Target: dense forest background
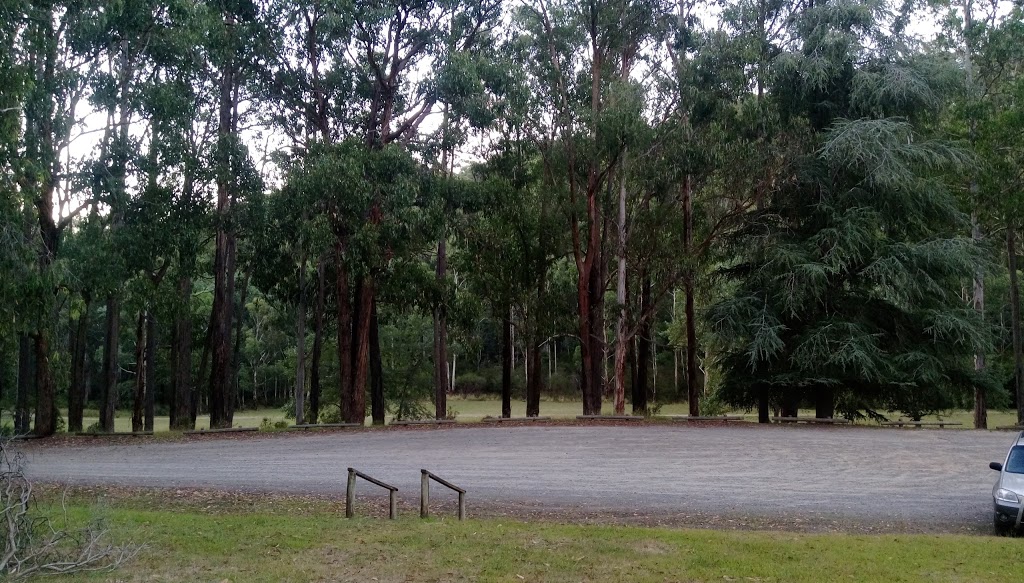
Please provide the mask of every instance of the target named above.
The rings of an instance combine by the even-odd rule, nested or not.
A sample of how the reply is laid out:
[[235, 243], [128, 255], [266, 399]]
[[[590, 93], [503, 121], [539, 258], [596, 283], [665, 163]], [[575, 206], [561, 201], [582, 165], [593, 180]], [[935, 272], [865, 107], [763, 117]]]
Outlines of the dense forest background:
[[923, 415], [952, 408], [974, 408], [976, 427], [985, 427], [988, 408], [1024, 407], [1017, 253], [1024, 185], [1024, 15], [1020, 2], [845, 0], [357, 0], [0, 0], [0, 407], [16, 432], [82, 431], [84, 410], [98, 410], [99, 429], [111, 431], [117, 410], [132, 410], [134, 429], [152, 429], [154, 415], [169, 415], [172, 428], [192, 428], [200, 415], [223, 428], [240, 408], [286, 407], [302, 422], [447, 416], [447, 395], [501, 394], [506, 417], [511, 400], [526, 400], [528, 416], [540, 413], [542, 397], [582, 400], [582, 412], [654, 412], [663, 402], [688, 401], [691, 416], [737, 408], [791, 415], [808, 406], [819, 416]]

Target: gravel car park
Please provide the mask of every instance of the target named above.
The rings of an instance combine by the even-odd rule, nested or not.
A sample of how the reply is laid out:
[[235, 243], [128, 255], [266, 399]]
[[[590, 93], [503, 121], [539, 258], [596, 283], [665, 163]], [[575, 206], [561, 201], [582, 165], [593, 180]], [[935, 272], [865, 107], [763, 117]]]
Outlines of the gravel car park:
[[1024, 432], [1020, 432], [1014, 440], [1007, 454], [1003, 463], [995, 462], [990, 462], [990, 468], [1000, 472], [999, 478], [994, 485], [992, 491], [994, 512], [993, 521], [996, 535], [1003, 535], [1020, 530], [1024, 516]]

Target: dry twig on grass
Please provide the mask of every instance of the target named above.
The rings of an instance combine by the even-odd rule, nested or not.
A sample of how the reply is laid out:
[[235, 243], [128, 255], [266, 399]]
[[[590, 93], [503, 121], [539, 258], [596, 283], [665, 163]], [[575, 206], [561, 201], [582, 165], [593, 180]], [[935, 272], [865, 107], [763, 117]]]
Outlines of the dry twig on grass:
[[14, 581], [41, 574], [64, 574], [89, 571], [113, 570], [135, 556], [142, 546], [134, 544], [116, 545], [105, 541], [107, 530], [98, 522], [79, 529], [59, 529], [49, 517], [34, 514], [30, 509], [33, 487], [24, 472], [25, 461], [21, 452], [17, 451], [10, 440], [0, 438], [0, 526], [3, 530], [4, 549], [0, 559], [0, 574]]

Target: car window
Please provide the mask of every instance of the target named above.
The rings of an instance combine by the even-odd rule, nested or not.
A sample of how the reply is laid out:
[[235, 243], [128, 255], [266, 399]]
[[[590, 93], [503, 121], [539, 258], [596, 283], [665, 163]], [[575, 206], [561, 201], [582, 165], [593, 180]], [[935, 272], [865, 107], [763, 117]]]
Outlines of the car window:
[[1010, 451], [1005, 468], [1008, 473], [1024, 474], [1024, 446], [1015, 446]]

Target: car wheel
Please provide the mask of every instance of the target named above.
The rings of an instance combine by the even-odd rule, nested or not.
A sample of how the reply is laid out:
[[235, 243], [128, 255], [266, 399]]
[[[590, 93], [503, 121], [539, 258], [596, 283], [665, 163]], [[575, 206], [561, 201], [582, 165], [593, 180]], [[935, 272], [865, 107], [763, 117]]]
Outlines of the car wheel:
[[995, 513], [993, 518], [994, 532], [995, 536], [1009, 536], [1011, 533], [1013, 525], [1005, 522], [1000, 521], [1000, 517], [998, 513]]

